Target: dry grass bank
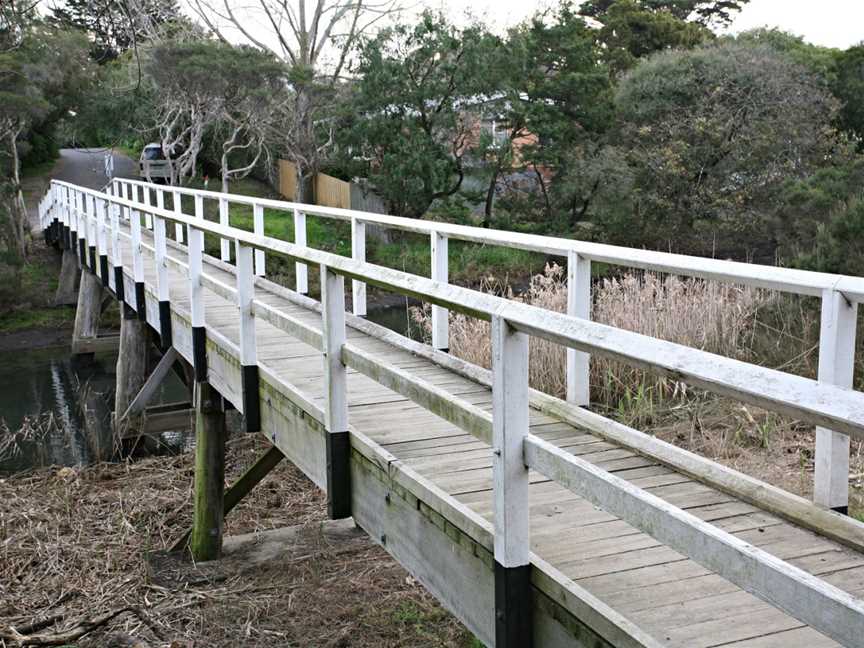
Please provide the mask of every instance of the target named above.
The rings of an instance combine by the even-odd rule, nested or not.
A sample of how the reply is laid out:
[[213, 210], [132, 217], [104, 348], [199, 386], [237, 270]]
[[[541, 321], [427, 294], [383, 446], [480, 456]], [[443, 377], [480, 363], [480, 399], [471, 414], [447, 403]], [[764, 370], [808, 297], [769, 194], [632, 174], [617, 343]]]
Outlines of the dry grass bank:
[[[321, 542], [305, 555], [288, 555], [259, 566], [233, 569], [229, 560], [216, 577], [170, 587], [153, 578], [146, 564], [149, 551], [166, 548], [191, 520], [190, 490], [194, 459], [189, 455], [150, 458], [133, 463], [102, 464], [80, 469], [46, 469], [0, 481], [0, 636], [13, 646], [11, 625], [23, 633], [55, 636], [114, 611], [124, 611], [84, 637], [65, 642], [72, 647], [119, 646], [191, 648], [203, 646], [358, 647], [471, 646], [472, 637], [381, 549], [364, 536], [347, 547]], [[231, 535], [304, 524], [314, 537], [327, 513], [321, 493], [295, 468], [284, 461], [227, 519], [227, 533]], [[232, 480], [264, 450], [264, 442], [256, 436], [244, 435], [229, 442], [228, 479]]]

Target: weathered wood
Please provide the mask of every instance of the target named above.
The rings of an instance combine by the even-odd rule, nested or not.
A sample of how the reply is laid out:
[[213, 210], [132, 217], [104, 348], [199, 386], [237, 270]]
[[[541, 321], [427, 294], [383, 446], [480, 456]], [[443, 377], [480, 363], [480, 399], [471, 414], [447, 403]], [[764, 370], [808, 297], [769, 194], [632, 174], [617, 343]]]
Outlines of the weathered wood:
[[[149, 346], [146, 323], [140, 320], [124, 317], [121, 321], [120, 343], [116, 369], [115, 412], [126, 412], [132, 399], [139, 393], [146, 380], [149, 355]], [[130, 429], [135, 429], [139, 422], [127, 419], [121, 422], [115, 420], [115, 428], [119, 436], [126, 436]]]
[[864, 604], [847, 593], [778, 558], [708, 524], [657, 497], [578, 458], [537, 437], [529, 436], [525, 442], [525, 453], [528, 466], [551, 477], [576, 493], [720, 574], [734, 583], [782, 609], [796, 618], [845, 645], [852, 646], [864, 635]]
[[[568, 254], [567, 267], [567, 314], [585, 319], [590, 319], [591, 303], [591, 261], [572, 251]], [[568, 347], [566, 362], [566, 398], [568, 402], [581, 406], [587, 406], [590, 400], [589, 364], [591, 355]]]
[[[307, 244], [306, 217], [306, 213], [298, 209], [293, 209], [294, 241], [298, 247], [305, 248]], [[308, 266], [304, 263], [298, 261], [295, 265], [296, 283], [296, 291], [301, 294], [308, 294]]]
[[75, 251], [71, 249], [62, 250], [61, 267], [57, 289], [55, 293], [54, 302], [55, 305], [73, 305], [77, 304], [79, 296], [79, 288], [80, 272]]
[[[855, 359], [855, 343], [857, 323], [857, 303], [849, 302], [842, 293], [828, 289], [822, 296], [818, 380], [848, 388], [852, 387]], [[817, 426], [815, 451], [814, 500], [817, 504], [844, 513], [848, 512], [850, 439], [848, 435]]]
[[194, 560], [200, 561], [217, 559], [221, 554], [224, 519], [225, 444], [226, 438], [225, 415], [220, 394], [207, 383], [195, 383], [194, 400], [196, 423], [195, 473], [194, 482], [194, 521], [189, 544], [191, 554]]
[[[361, 262], [366, 262], [366, 231], [365, 222], [357, 219], [351, 219], [352, 253], [352, 258]], [[357, 280], [352, 280], [352, 310], [355, 316], [365, 316], [367, 313], [366, 302], [366, 286], [364, 282]]]
[[[436, 232], [431, 232], [430, 237], [431, 255], [431, 280], [444, 283], [448, 282], [449, 265], [448, 252], [448, 238]], [[432, 344], [433, 348], [445, 351], [449, 349], [449, 311], [438, 304], [432, 304]]]
[[97, 338], [102, 308], [103, 287], [99, 279], [95, 274], [87, 272], [81, 274], [73, 333], [73, 347], [80, 341], [91, 340]]
[[[224, 493], [223, 506], [223, 513], [226, 517], [233, 509], [247, 495], [282, 461], [284, 455], [277, 446], [272, 446], [253, 463]], [[183, 535], [176, 540], [169, 550], [173, 552], [185, 549], [188, 543], [193, 529], [189, 528]]]
[[178, 359], [178, 355], [175, 349], [169, 348], [163, 355], [138, 392], [123, 413], [119, 420], [124, 420], [143, 411], [148, 405], [165, 378], [169, 373], [173, 365]]

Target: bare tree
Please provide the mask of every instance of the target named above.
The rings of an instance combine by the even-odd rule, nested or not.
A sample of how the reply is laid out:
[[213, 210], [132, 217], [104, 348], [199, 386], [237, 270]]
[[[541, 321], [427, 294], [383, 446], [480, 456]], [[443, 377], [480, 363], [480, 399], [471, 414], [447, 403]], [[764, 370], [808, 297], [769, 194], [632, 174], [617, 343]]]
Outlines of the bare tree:
[[360, 38], [374, 29], [377, 23], [400, 10], [400, 0], [269, 0], [251, 0], [241, 5], [237, 0], [190, 0], [190, 5], [205, 25], [223, 41], [228, 42], [232, 31], [259, 49], [272, 52], [289, 66], [291, 101], [283, 107], [284, 128], [287, 133], [282, 146], [297, 168], [298, 202], [312, 202], [312, 181], [332, 143], [331, 130], [328, 126], [327, 112], [349, 60], [350, 55]]

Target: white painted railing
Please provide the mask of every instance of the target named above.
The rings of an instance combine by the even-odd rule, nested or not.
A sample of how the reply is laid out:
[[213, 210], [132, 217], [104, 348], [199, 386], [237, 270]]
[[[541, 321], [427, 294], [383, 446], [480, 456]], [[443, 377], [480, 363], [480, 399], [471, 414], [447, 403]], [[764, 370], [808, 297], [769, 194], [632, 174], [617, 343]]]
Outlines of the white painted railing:
[[[181, 195], [194, 196], [196, 201], [213, 200], [218, 202], [220, 224], [228, 226], [230, 204], [251, 206], [255, 215], [253, 233], [264, 235], [264, 209], [293, 213], [295, 244], [306, 247], [306, 215], [351, 222], [352, 229], [352, 258], [365, 261], [365, 224], [430, 235], [431, 277], [442, 284], [448, 282], [448, 240], [452, 239], [562, 256], [568, 260], [568, 314], [585, 319], [590, 319], [592, 261], [630, 268], [658, 271], [820, 298], [822, 302], [819, 361], [819, 380], [851, 388], [858, 303], [864, 300], [864, 278], [805, 271], [635, 249], [561, 238], [524, 234], [355, 211], [193, 189], [161, 186], [133, 180], [114, 179], [113, 184], [130, 190], [137, 201], [137, 187], [173, 194], [177, 211]], [[848, 436], [821, 427], [817, 433], [814, 501], [823, 506], [844, 512], [848, 505]], [[573, 405], [589, 404], [589, 353], [567, 349], [566, 397]], [[447, 308], [432, 304], [432, 346], [444, 350], [449, 348]], [[366, 293], [363, 281], [353, 280], [352, 284], [353, 310], [356, 315], [366, 315]], [[308, 292], [307, 264], [296, 262], [296, 290], [303, 295]], [[265, 251], [256, 252], [256, 274], [262, 277], [265, 271]], [[230, 259], [228, 240], [222, 239], [221, 259]], [[178, 242], [182, 242], [182, 228], [177, 227]]]
[[[575, 278], [574, 315], [552, 312], [484, 293], [425, 278], [309, 248], [302, 239], [292, 243], [204, 220], [201, 202], [214, 196], [194, 191], [196, 217], [125, 197], [127, 182], [116, 183], [113, 195], [54, 181], [49, 206], [43, 212], [44, 228], [54, 219], [108, 254], [89, 225], [104, 206], [131, 219], [129, 235], [112, 221], [111, 238], [131, 237], [134, 280], [138, 282], [145, 252], [152, 252], [158, 267], [169, 261], [188, 270], [192, 310], [203, 324], [202, 285], [238, 304], [241, 323], [240, 350], [241, 364], [256, 362], [253, 318], [257, 317], [325, 352], [327, 434], [343, 434], [348, 427], [346, 367], [351, 367], [492, 444], [494, 459], [495, 560], [504, 569], [522, 570], [529, 562], [528, 469], [536, 470], [845, 645], [854, 645], [864, 634], [864, 605], [855, 597], [536, 437], [529, 433], [527, 354], [528, 336], [543, 338], [580, 354], [599, 354], [819, 426], [848, 445], [849, 436], [864, 441], [864, 394], [848, 388], [851, 376], [848, 366], [861, 279], [713, 261], [711, 272], [689, 267], [692, 258], [632, 251], [635, 261], [626, 259], [624, 248], [614, 248], [616, 263], [823, 296], [823, 343], [819, 382], [592, 322], [583, 316], [590, 296], [582, 289], [589, 261], [597, 259], [578, 241], [569, 242], [570, 276]], [[360, 349], [346, 340], [344, 312], [344, 277], [492, 322], [493, 408], [492, 415]], [[323, 334], [255, 298], [251, 262], [256, 251], [279, 255], [300, 264], [322, 267]], [[225, 285], [202, 272], [201, 240], [206, 232], [236, 246], [238, 262], [235, 287]], [[191, 244], [187, 263], [164, 254], [166, 222], [184, 227]], [[153, 247], [145, 246], [140, 233], [141, 213], [155, 224]], [[304, 214], [319, 214], [319, 208], [291, 205], [296, 220]], [[353, 218], [368, 222], [393, 221], [392, 217], [354, 214]], [[515, 234], [482, 231], [503, 245]], [[831, 457], [839, 461], [842, 448], [832, 440]], [[265, 201], [243, 198], [240, 203], [270, 207]], [[605, 262], [614, 258], [608, 246], [602, 246]], [[648, 264], [645, 255], [658, 255], [657, 263]], [[157, 292], [162, 300], [160, 274], [157, 270]]]

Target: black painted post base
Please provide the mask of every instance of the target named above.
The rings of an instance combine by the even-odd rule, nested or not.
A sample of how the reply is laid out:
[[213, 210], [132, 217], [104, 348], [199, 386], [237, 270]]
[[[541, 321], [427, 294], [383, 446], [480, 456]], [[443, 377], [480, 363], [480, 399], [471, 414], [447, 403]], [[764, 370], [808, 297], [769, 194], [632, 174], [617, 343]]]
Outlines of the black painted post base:
[[67, 225], [62, 225], [62, 234], [63, 240], [62, 245], [65, 250], [72, 249], [72, 236], [70, 227]]
[[532, 590], [530, 581], [531, 565], [505, 568], [495, 560], [495, 622], [496, 648], [533, 648], [533, 609]]
[[122, 266], [114, 266], [115, 295], [118, 302], [125, 302], [125, 290], [123, 270]]
[[171, 347], [173, 342], [171, 322], [171, 318], [170, 301], [159, 301], [159, 312], [160, 328], [159, 333], [163, 350], [167, 350]]
[[350, 463], [350, 454], [351, 450], [349, 432], [325, 432], [326, 442], [326, 467], [328, 516], [332, 519], [343, 519], [351, 516]]
[[96, 246], [94, 245], [89, 247], [89, 266], [90, 270], [94, 275], [97, 274], [97, 259]]
[[100, 275], [102, 282], [104, 288], [110, 288], [108, 259], [107, 255], [100, 255], [99, 259], [100, 265]]
[[847, 515], [848, 517], [848, 505], [846, 506], [833, 507], [831, 510], [832, 510], [839, 513], [843, 515]]
[[260, 403], [260, 393], [259, 370], [257, 365], [245, 365], [241, 367], [243, 409], [245, 422], [245, 428], [247, 432], [259, 432], [261, 428]]
[[192, 327], [192, 336], [193, 364], [196, 382], [207, 382], [207, 368], [206, 343], [206, 331], [205, 327]]
[[79, 237], [77, 241], [79, 250], [79, 264], [82, 269], [86, 268], [87, 258], [87, 248], [85, 239]]
[[139, 320], [146, 322], [147, 320], [146, 310], [145, 287], [144, 282], [135, 282], [135, 298], [136, 308]]

